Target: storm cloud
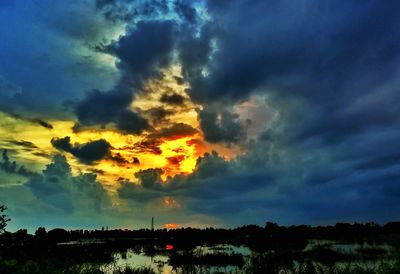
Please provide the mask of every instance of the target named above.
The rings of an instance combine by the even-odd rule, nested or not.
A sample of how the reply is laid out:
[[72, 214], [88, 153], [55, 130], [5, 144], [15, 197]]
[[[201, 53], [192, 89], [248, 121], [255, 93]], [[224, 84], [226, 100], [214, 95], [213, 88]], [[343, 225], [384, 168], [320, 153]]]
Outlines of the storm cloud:
[[245, 132], [244, 127], [238, 120], [239, 116], [226, 110], [219, 111], [215, 109], [212, 108], [208, 109], [201, 110], [199, 114], [200, 126], [204, 134], [205, 140], [214, 143], [221, 142], [232, 143], [236, 143], [245, 137]]
[[96, 161], [98, 161], [110, 156], [110, 150], [111, 146], [106, 140], [102, 139], [82, 144], [71, 144], [70, 136], [67, 136], [63, 138], [54, 138], [50, 141], [54, 147], [61, 151], [69, 152], [76, 157], [82, 162], [90, 164]]
[[25, 177], [35, 175], [35, 173], [29, 170], [24, 166], [22, 165], [18, 165], [16, 161], [11, 161], [8, 155], [8, 152], [5, 148], [2, 153], [2, 157], [0, 163], [0, 169], [1, 169], [8, 173], [20, 175]]
[[175, 105], [180, 106], [184, 104], [185, 98], [182, 96], [178, 94], [174, 93], [170, 94], [163, 94], [160, 100], [161, 102], [166, 103], [171, 105]]
[[78, 103], [75, 110], [81, 125], [99, 125], [104, 127], [109, 123], [114, 123], [119, 130], [128, 133], [138, 134], [149, 127], [147, 121], [138, 114], [129, 109], [129, 105], [132, 103], [134, 94], [142, 85], [144, 81], [152, 77], [156, 77], [160, 74], [160, 69], [166, 67], [171, 61], [171, 53], [173, 45], [172, 32], [173, 34], [173, 22], [153, 21], [140, 23], [130, 30], [116, 42], [108, 46], [106, 51], [118, 58], [118, 67], [122, 70], [123, 76], [120, 81], [114, 89], [106, 92], [95, 91], [88, 93], [85, 99]]
[[187, 136], [191, 136], [199, 132], [198, 131], [198, 130], [187, 124], [181, 123], [175, 123], [168, 127], [160, 129], [158, 132], [151, 133], [148, 137], [151, 139], [164, 139], [166, 140], [175, 139]]
[[[137, 156], [128, 161], [144, 169], [109, 184], [118, 185], [117, 192], [120, 198], [145, 212], [159, 212], [165, 219], [176, 216], [177, 220], [187, 220], [199, 215], [208, 216], [228, 225], [241, 225], [247, 223], [262, 223], [267, 219], [287, 224], [308, 222], [316, 224], [337, 221], [386, 221], [399, 218], [400, 176], [400, 94], [399, 90], [400, 52], [400, 3], [372, 0], [361, 2], [356, 0], [344, 1], [235, 0], [159, 1], [92, 0], [81, 3], [44, 3], [52, 13], [48, 15], [38, 6], [27, 4], [33, 14], [21, 19], [25, 5], [20, 2], [4, 5], [0, 11], [0, 33], [6, 43], [0, 44], [0, 108], [8, 113], [20, 113], [57, 137], [56, 117], [64, 117], [76, 122], [75, 133], [87, 130], [117, 132], [130, 141], [122, 148]], [[76, 205], [70, 196], [80, 184], [84, 185], [86, 196], [103, 197], [103, 192], [93, 174], [72, 176], [64, 158], [57, 156], [38, 177], [28, 175], [27, 189], [47, 206], [66, 213], [75, 211]], [[195, 135], [208, 152], [217, 147], [221, 152], [210, 152], [199, 157], [192, 174], [179, 174], [166, 178], [162, 168], [149, 168], [151, 161], [139, 153], [162, 156], [161, 142]], [[69, 153], [84, 163], [93, 165], [104, 158], [125, 164], [124, 153], [112, 155], [110, 143], [105, 138], [76, 145], [68, 137], [52, 139], [51, 143], [56, 149]], [[160, 81], [166, 77], [165, 69], [176, 68], [182, 73], [172, 79], [177, 86], [186, 88], [184, 97], [173, 88], [151, 91], [145, 89], [149, 81]], [[189, 103], [196, 106], [198, 126], [175, 120]], [[139, 95], [154, 95], [159, 92], [147, 110], [132, 106]], [[18, 166], [4, 153], [0, 166], [5, 173], [18, 173]], [[179, 165], [185, 155], [168, 155], [162, 159], [167, 168]], [[167, 211], [164, 201], [176, 201], [173, 213]], [[67, 99], [71, 108], [58, 108]], [[21, 45], [17, 52], [12, 45]]]

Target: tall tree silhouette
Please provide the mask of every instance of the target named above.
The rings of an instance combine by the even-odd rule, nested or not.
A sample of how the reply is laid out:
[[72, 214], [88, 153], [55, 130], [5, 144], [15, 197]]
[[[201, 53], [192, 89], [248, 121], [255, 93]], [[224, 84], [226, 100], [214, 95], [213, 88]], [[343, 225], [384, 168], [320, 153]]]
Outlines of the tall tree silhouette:
[[7, 215], [3, 213], [7, 208], [5, 205], [0, 205], [0, 234], [4, 233], [5, 231], [5, 227], [7, 226], [7, 222], [10, 221], [10, 220]]

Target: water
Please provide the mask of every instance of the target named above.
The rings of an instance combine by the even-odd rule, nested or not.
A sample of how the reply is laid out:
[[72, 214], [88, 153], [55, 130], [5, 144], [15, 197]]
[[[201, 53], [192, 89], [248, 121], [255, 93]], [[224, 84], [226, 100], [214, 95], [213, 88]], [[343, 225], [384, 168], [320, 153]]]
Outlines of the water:
[[336, 241], [330, 240], [309, 240], [309, 242], [305, 248], [304, 251], [309, 251], [319, 246], [327, 247], [335, 251], [342, 253], [349, 254], [354, 254], [358, 252], [356, 251], [361, 249], [376, 248], [380, 248], [390, 252], [391, 246], [385, 243], [383, 244], [371, 244], [364, 242], [360, 244], [361, 243], [341, 243]]
[[[150, 267], [157, 273], [167, 274], [176, 272], [169, 263], [169, 256], [168, 249], [171, 249], [171, 246], [166, 246], [164, 254], [159, 254], [152, 256], [147, 255], [143, 249], [129, 249], [125, 252], [119, 252], [114, 254], [114, 260], [112, 263], [104, 264], [100, 269], [106, 273], [112, 273], [117, 268], [121, 268], [123, 269], [128, 266], [136, 268], [139, 267]], [[231, 254], [235, 253], [245, 256], [249, 256], [251, 253], [250, 249], [246, 247], [221, 244], [222, 245], [206, 246], [197, 246], [193, 251], [194, 254], [200, 254], [204, 255], [209, 254], [216, 254], [220, 253]], [[211, 272], [229, 272], [239, 269], [234, 266], [203, 266], [203, 270], [205, 268]]]
[[[196, 258], [203, 257], [207, 255], [233, 255], [238, 254], [242, 255], [245, 263], [245, 268], [251, 262], [250, 257], [255, 254], [248, 247], [223, 244], [209, 246], [205, 245], [200, 245], [189, 251], [177, 250], [173, 245], [159, 246], [143, 246], [137, 245], [124, 251], [117, 251], [112, 254], [113, 262], [103, 263], [100, 269], [107, 274], [115, 273], [115, 269], [123, 269], [127, 267], [134, 268], [144, 267], [153, 269], [157, 273], [168, 274], [181, 273], [183, 269], [190, 267], [200, 273], [213, 273], [217, 272], [224, 273], [241, 273], [242, 269], [237, 264], [220, 266], [200, 265], [191, 262], [191, 257]], [[389, 245], [385, 244], [350, 243], [345, 243], [336, 241], [320, 240], [311, 240], [303, 252], [307, 252], [319, 247], [328, 248], [343, 254], [356, 255], [352, 262], [342, 261], [333, 263], [338, 269], [347, 267], [349, 263], [353, 265], [360, 265], [364, 267], [369, 268], [376, 266], [380, 262], [385, 261], [389, 263], [394, 263], [383, 257], [378, 260], [362, 259], [358, 256], [360, 249], [377, 248], [384, 249], [389, 254], [393, 248]], [[183, 255], [183, 265], [173, 260], [173, 254]], [[76, 242], [64, 243], [61, 245], [86, 245], [94, 242]], [[170, 263], [170, 261], [178, 265], [176, 270]], [[300, 262], [294, 261], [295, 267], [299, 267]], [[186, 257], [189, 253], [189, 257], [185, 258]]]
[[236, 253], [240, 254], [244, 256], [248, 256], [251, 255], [251, 250], [247, 247], [242, 246], [238, 246], [223, 244], [219, 244], [221, 245], [207, 246], [197, 246], [194, 250], [194, 252], [199, 252], [205, 254], [209, 254], [226, 253], [230, 254], [232, 253]]
[[129, 249], [125, 252], [122, 252], [114, 254], [114, 262], [108, 264], [104, 264], [100, 269], [106, 273], [113, 273], [113, 270], [117, 268], [124, 268], [128, 266], [131, 267], [149, 267], [158, 273], [168, 274], [173, 272], [173, 268], [168, 263], [168, 259], [169, 259], [168, 255], [156, 255], [152, 257], [147, 255], [142, 251], [140, 251]]

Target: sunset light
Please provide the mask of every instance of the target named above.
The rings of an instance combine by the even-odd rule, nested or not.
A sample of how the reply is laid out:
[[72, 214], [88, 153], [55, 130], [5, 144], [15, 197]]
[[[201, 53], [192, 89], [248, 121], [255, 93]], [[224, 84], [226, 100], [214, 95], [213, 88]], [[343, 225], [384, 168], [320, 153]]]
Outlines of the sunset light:
[[165, 228], [170, 229], [175, 229], [179, 226], [176, 224], [172, 223], [168, 223], [164, 225]]
[[[400, 273], [400, 246], [400, 190], [400, 1], [358, 0], [95, 0], [73, 1], [36, 0], [0, 0], [0, 273], [60, 273], [83, 274], [87, 272], [103, 274], [120, 273], [252, 273], [344, 272]], [[345, 254], [336, 248], [338, 244], [352, 251]]]

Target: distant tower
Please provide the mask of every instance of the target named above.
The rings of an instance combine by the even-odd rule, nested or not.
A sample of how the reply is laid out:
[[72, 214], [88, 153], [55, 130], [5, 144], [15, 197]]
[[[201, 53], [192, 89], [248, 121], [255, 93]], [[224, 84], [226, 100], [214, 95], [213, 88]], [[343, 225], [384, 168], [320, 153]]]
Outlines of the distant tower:
[[154, 219], [152, 216], [151, 223], [151, 231], [154, 231]]

